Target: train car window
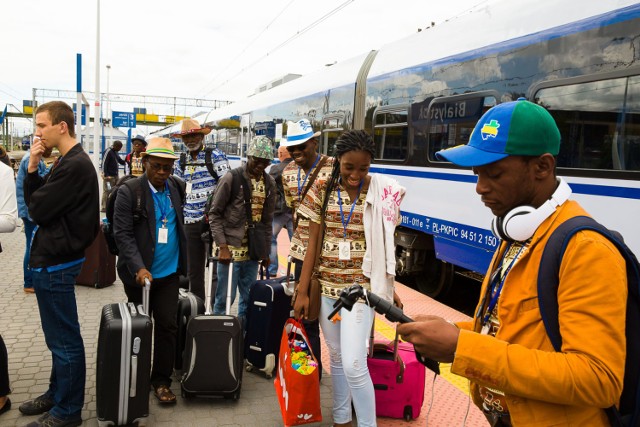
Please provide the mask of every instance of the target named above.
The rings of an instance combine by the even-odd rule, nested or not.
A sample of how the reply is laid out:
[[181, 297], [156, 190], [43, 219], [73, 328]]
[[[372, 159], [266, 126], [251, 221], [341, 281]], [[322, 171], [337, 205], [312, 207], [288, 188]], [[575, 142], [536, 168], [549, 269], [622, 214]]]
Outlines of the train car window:
[[407, 159], [408, 145], [408, 105], [403, 106], [387, 107], [378, 108], [374, 113], [373, 122], [373, 136], [376, 148], [376, 160], [380, 160], [401, 161]]
[[411, 108], [411, 122], [414, 133], [414, 145], [417, 154], [422, 155], [426, 150], [426, 155], [429, 162], [442, 162], [435, 157], [435, 153], [440, 150], [467, 143], [475, 125], [485, 111], [497, 104], [497, 93], [490, 91], [427, 99], [422, 102], [413, 104]]
[[560, 130], [562, 140], [560, 152], [558, 156], [558, 167], [581, 169], [640, 171], [640, 76], [631, 76], [598, 81], [580, 83], [542, 89], [535, 93], [535, 101], [546, 108], [553, 116]]
[[342, 132], [345, 115], [341, 113], [331, 114], [323, 116], [322, 125], [322, 132], [320, 144], [318, 148], [321, 153], [331, 156], [334, 154], [334, 148], [336, 140]]

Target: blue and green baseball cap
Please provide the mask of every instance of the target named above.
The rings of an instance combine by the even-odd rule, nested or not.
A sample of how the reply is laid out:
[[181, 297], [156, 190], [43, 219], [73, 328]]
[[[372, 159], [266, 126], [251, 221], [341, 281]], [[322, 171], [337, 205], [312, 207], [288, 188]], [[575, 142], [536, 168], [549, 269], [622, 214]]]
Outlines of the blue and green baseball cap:
[[493, 107], [484, 114], [476, 125], [467, 144], [454, 147], [436, 152], [436, 158], [448, 161], [460, 166], [471, 167], [486, 165], [503, 159], [510, 155], [537, 156], [547, 153], [557, 156], [560, 146], [560, 133], [552, 116], [544, 107], [528, 101], [520, 97], [517, 101], [503, 103]]

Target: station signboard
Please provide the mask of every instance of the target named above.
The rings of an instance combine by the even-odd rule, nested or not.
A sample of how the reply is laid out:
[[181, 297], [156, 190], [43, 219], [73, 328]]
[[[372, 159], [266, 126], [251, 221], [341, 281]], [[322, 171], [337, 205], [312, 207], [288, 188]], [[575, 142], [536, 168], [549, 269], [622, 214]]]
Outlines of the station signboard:
[[136, 114], [132, 112], [120, 112], [112, 111], [112, 127], [119, 127], [136, 128]]

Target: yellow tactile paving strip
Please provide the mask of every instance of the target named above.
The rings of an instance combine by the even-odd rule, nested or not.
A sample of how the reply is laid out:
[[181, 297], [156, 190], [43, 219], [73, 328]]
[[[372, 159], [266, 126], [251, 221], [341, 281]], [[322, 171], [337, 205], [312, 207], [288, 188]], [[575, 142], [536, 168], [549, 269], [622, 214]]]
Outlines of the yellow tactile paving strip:
[[[427, 371], [424, 403], [419, 416], [411, 421], [400, 420], [378, 417], [378, 426], [382, 427], [393, 426], [465, 426], [469, 427], [488, 426], [486, 419], [478, 409], [470, 402], [469, 395], [468, 381], [464, 378], [451, 373], [449, 364], [440, 364], [441, 375], [436, 377]], [[396, 282], [396, 290], [403, 302], [405, 313], [411, 317], [420, 314], [428, 314], [440, 316], [448, 320], [459, 321], [468, 320], [469, 317], [416, 291]], [[395, 327], [382, 316], [376, 315], [375, 338], [393, 340], [395, 333]], [[280, 270], [278, 276], [286, 274], [286, 255], [288, 251], [289, 244], [285, 231], [279, 235], [278, 241]], [[329, 357], [328, 351], [323, 346], [322, 353], [323, 360], [328, 361]], [[324, 363], [324, 370], [330, 373], [329, 364]]]

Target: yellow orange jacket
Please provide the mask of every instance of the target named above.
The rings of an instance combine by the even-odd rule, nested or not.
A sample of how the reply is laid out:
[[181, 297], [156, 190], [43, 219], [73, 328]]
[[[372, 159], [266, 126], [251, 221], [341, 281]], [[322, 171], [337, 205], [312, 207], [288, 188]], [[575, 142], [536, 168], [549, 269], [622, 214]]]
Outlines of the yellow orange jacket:
[[[498, 316], [501, 325], [495, 337], [479, 334], [481, 326], [477, 311], [472, 322], [458, 324], [461, 330], [451, 371], [470, 379], [475, 404], [482, 407], [477, 390], [479, 384], [504, 391], [513, 426], [609, 426], [603, 409], [618, 403], [623, 383], [626, 345], [625, 334], [625, 320], [627, 293], [625, 261], [613, 244], [597, 232], [580, 230], [569, 242], [560, 267], [558, 297], [560, 330], [563, 341], [562, 352], [555, 352], [545, 330], [538, 306], [537, 289], [538, 270], [544, 247], [553, 230], [569, 218], [588, 214], [574, 201], [568, 201], [542, 223], [533, 236], [530, 244], [508, 274], [498, 302]], [[490, 275], [497, 266], [507, 245], [503, 242], [496, 253], [482, 287], [481, 298], [485, 293]]]

